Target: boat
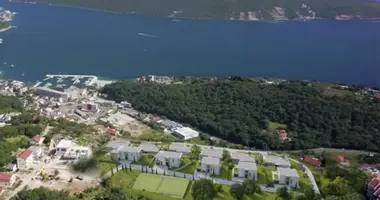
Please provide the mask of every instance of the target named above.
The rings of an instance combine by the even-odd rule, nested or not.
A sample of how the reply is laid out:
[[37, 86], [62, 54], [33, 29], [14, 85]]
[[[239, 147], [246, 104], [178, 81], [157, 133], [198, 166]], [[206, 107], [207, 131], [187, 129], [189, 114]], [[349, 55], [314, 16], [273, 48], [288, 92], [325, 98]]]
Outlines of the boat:
[[2, 44], [2, 38], [0, 38], [0, 44]]
[[23, 72], [22, 71], [21, 76], [25, 76], [25, 73]]
[[13, 68], [15, 66], [12, 64], [8, 67]]

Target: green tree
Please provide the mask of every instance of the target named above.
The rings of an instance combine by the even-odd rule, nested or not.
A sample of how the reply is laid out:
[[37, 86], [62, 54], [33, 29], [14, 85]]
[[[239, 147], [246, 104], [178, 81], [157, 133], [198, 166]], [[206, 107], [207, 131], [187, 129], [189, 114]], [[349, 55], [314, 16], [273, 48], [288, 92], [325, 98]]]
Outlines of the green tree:
[[276, 200], [279, 198], [282, 200], [291, 200], [293, 197], [291, 193], [287, 187], [280, 187], [282, 188], [278, 188], [276, 192]]
[[259, 186], [256, 183], [256, 181], [247, 179], [245, 179], [242, 184], [242, 185], [244, 189], [244, 193], [249, 196], [254, 194]]
[[200, 180], [194, 181], [191, 192], [191, 194], [194, 200], [211, 200], [215, 197], [216, 193], [215, 188], [212, 181], [207, 179], [202, 179]]
[[231, 191], [229, 191], [232, 197], [237, 200], [241, 200], [243, 198], [244, 194], [245, 191], [243, 186], [240, 184], [236, 183], [232, 185], [231, 184], [230, 190]]

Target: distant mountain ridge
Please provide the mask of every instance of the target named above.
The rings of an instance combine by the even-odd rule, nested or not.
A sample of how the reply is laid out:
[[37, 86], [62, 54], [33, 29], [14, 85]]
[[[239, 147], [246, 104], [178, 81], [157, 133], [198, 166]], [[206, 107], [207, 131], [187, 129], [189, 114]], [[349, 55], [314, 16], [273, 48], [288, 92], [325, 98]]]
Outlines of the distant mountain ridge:
[[[216, 0], [161, 0], [157, 1], [149, 0], [112, 0], [108, 1], [98, 0], [34, 0], [33, 2], [62, 5], [76, 7], [109, 11], [120, 13], [135, 13], [145, 15], [167, 17], [211, 18], [238, 20], [284, 20], [293, 19], [304, 20], [324, 18], [333, 19], [341, 19], [344, 15], [343, 19], [364, 18], [380, 18], [380, 4], [375, 1], [349, 0], [238, 0], [228, 0], [224, 1]], [[22, 2], [32, 2], [28, 0]]]

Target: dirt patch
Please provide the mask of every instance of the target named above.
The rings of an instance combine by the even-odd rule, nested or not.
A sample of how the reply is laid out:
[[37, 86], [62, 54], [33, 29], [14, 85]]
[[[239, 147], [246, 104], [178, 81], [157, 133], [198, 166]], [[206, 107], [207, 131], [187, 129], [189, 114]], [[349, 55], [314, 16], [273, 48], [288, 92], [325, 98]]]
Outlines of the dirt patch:
[[110, 116], [109, 116], [107, 120], [117, 128], [127, 132], [130, 133], [132, 137], [136, 137], [140, 135], [145, 131], [149, 129], [149, 127], [141, 122], [133, 118], [126, 114], [117, 113]]

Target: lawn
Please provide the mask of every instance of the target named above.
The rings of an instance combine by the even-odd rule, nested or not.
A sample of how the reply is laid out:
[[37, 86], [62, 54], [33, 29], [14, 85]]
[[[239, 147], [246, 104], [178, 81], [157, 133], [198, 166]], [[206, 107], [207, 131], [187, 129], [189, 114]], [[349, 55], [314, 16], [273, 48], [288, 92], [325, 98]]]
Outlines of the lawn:
[[170, 170], [175, 171], [180, 171], [177, 169], [179, 169], [189, 163], [192, 162], [189, 157], [185, 156], [182, 156], [181, 161], [180, 167], [177, 168], [173, 167], [175, 168], [170, 168]]
[[310, 189], [310, 182], [306, 174], [306, 173], [303, 172], [300, 167], [299, 164], [292, 160], [289, 160], [292, 168], [296, 169], [299, 175], [299, 182], [300, 188], [296, 191], [304, 192], [309, 189]]
[[261, 184], [267, 184], [271, 181], [273, 180], [272, 175], [272, 171], [276, 171], [276, 168], [273, 166], [266, 166], [262, 165], [257, 167], [258, 173], [258, 179], [259, 177], [258, 183]]
[[[110, 178], [110, 185], [116, 187], [122, 188], [126, 193], [133, 195], [140, 195], [145, 197], [151, 200], [179, 200], [176, 198], [161, 194], [147, 191], [137, 190], [132, 189], [136, 179], [141, 174], [141, 170], [132, 170], [132, 172], [128, 171], [120, 171]], [[276, 196], [275, 193], [270, 193], [264, 192], [259, 194], [255, 194], [251, 197], [244, 196], [243, 200], [275, 200]], [[234, 200], [232, 196], [229, 193], [230, 186], [222, 185], [222, 190], [218, 193], [216, 198], [213, 199], [217, 200]], [[191, 193], [191, 183], [190, 183], [184, 198], [186, 200], [193, 200]]]
[[103, 175], [108, 172], [112, 170], [110, 169], [116, 168], [118, 165], [118, 163], [112, 160], [110, 156], [106, 154], [108, 153], [104, 151], [98, 151], [93, 154], [94, 158], [96, 159], [98, 163], [97, 164], [97, 170], [101, 173], [99, 174]]
[[188, 187], [190, 181], [186, 179], [177, 178], [173, 177], [159, 175], [149, 174], [140, 174], [137, 179], [133, 187], [133, 189], [159, 193], [182, 198], [185, 194]]
[[195, 171], [197, 167], [198, 163], [198, 161], [192, 161], [192, 163], [186, 167], [180, 170], [177, 171], [180, 172], [188, 174], [194, 174]]
[[137, 161], [136, 161], [131, 164], [140, 165], [149, 165], [151, 164], [153, 159], [154, 159], [154, 156], [149, 154], [142, 154], [141, 158]]
[[223, 165], [223, 163], [220, 168], [220, 174], [218, 175], [210, 175], [213, 177], [225, 179], [230, 180], [232, 179], [232, 170], [229, 169], [227, 165]]
[[268, 121], [268, 128], [271, 129], [279, 129], [277, 128], [286, 129], [287, 127], [287, 125], [276, 122]]
[[144, 131], [139, 137], [140, 140], [150, 141], [154, 141], [171, 142], [178, 142], [182, 141], [181, 139], [174, 137], [176, 136], [170, 135], [169, 135], [160, 130], [152, 129], [151, 129]]

